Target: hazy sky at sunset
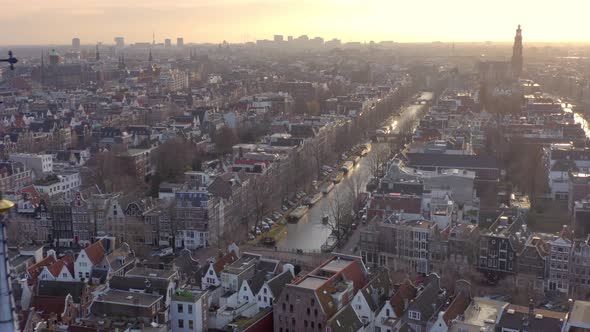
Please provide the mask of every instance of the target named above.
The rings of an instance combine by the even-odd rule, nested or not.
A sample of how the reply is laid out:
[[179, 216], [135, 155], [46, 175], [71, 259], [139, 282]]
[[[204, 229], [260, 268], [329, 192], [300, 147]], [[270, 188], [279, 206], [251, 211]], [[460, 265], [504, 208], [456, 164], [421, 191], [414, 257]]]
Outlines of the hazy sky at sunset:
[[165, 38], [185, 37], [185, 42], [241, 42], [259, 39], [271, 39], [273, 34], [321, 36], [328, 40], [334, 37], [347, 41], [391, 40], [401, 42], [424, 41], [511, 41], [517, 24], [523, 24], [525, 41], [590, 41], [590, 0], [487, 0], [282, 0], [18, 0], [0, 0], [0, 20], [3, 32], [0, 36], [0, 44], [69, 44], [72, 37], [79, 36], [85, 45], [97, 42], [113, 43], [113, 36], [124, 36], [127, 42], [151, 41], [153, 30], [159, 43]]

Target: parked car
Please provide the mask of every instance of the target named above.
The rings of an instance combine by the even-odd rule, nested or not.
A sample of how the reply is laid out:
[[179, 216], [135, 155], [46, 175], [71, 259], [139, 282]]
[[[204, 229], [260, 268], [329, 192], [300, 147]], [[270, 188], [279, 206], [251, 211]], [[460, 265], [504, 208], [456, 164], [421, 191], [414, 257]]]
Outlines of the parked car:
[[367, 222], [367, 215], [365, 214], [364, 213], [361, 217], [361, 222], [364, 224], [368, 223]]
[[283, 211], [287, 211], [288, 209], [288, 207], [284, 205], [283, 204], [282, 209]]
[[262, 231], [265, 232], [266, 232], [270, 230], [270, 226], [267, 224], [263, 224], [262, 227]]
[[257, 236], [261, 234], [262, 233], [259, 227], [256, 227], [256, 232], [255, 232]]
[[250, 233], [249, 235], [248, 233], [248, 239], [250, 240], [254, 240], [255, 238], [255, 236], [254, 235]]

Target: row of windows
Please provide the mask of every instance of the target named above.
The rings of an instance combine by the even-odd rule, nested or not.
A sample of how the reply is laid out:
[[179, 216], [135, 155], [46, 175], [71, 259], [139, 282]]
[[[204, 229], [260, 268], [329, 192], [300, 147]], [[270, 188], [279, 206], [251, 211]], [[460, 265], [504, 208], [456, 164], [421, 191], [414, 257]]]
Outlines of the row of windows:
[[[194, 328], [194, 321], [192, 320], [188, 320], [188, 328], [189, 330], [193, 330]], [[184, 329], [183, 328], [185, 327], [184, 320], [180, 319], [178, 321], [178, 328]]]
[[[179, 313], [183, 313], [184, 311], [184, 304], [180, 303], [177, 306], [177, 312]], [[188, 314], [192, 314], [193, 312], [193, 305], [191, 304], [187, 304], [187, 312]]]

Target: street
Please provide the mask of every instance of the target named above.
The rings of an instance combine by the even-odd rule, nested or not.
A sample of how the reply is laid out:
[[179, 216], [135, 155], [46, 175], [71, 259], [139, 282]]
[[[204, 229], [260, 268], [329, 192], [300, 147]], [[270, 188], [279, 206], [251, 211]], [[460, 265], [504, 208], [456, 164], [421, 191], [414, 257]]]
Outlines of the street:
[[[330, 234], [330, 229], [321, 222], [322, 217], [329, 214], [330, 208], [330, 201], [340, 196], [347, 194], [351, 186], [350, 181], [359, 181], [354, 186], [359, 186], [363, 192], [367, 184], [371, 177], [369, 163], [369, 156], [377, 150], [371, 149], [368, 155], [362, 158], [361, 160], [331, 192], [310, 208], [307, 214], [300, 219], [298, 223], [288, 223], [286, 229], [286, 234], [277, 243], [277, 248], [290, 249], [319, 250]], [[402, 111], [393, 132], [396, 132], [407, 121], [413, 121], [421, 109], [427, 105], [410, 104], [403, 107]], [[424, 100], [428, 100], [432, 99], [433, 94], [429, 92], [424, 92], [420, 99]], [[349, 241], [349, 243], [358, 242], [358, 230], [351, 237], [351, 239], [357, 238], [357, 242]]]

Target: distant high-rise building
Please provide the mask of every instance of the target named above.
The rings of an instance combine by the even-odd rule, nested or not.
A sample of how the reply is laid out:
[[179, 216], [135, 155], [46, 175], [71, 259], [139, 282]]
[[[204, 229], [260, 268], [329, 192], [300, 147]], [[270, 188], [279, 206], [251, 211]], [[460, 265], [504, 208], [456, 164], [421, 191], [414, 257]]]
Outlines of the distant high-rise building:
[[52, 49], [52, 50], [49, 55], [49, 61], [50, 65], [55, 65], [59, 64], [60, 58], [59, 54], [57, 53], [55, 49]]
[[80, 39], [78, 38], [73, 38], [72, 41], [72, 48], [77, 49], [81, 48], [80, 47]]
[[172, 43], [171, 45], [171, 39], [167, 38], [164, 43], [165, 45], [165, 47], [171, 47]]
[[183, 47], [184, 45], [184, 41], [182, 37], [178, 37], [177, 40], [177, 47]]
[[521, 27], [519, 24], [518, 26], [514, 40], [512, 60], [512, 69], [514, 77], [518, 79], [522, 75], [523, 61], [523, 57], [522, 50], [523, 52], [522, 39], [522, 32]]
[[274, 41], [277, 42], [283, 42], [284, 40], [284, 39], [283, 35], [274, 35]]
[[293, 36], [288, 36], [288, 39], [286, 39], [290, 42], [294, 41], [293, 40]]
[[115, 37], [114, 40], [117, 47], [124, 47], [125, 43], [124, 41], [124, 37]]

